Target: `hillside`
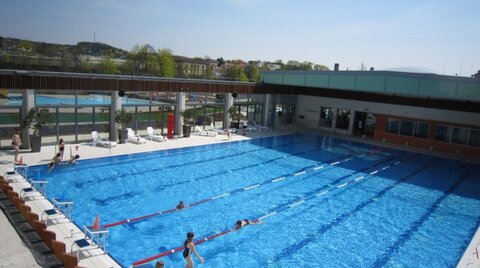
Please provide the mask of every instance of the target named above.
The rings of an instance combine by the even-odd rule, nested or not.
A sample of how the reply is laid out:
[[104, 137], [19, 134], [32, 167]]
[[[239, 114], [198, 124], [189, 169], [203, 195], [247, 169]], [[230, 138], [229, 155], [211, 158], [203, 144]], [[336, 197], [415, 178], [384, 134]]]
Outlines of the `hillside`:
[[50, 57], [54, 57], [59, 56], [68, 58], [71, 57], [76, 57], [80, 55], [102, 56], [110, 54], [115, 58], [126, 58], [128, 52], [124, 50], [105, 44], [97, 42], [80, 42], [75, 45], [59, 44], [40, 42], [4, 37], [0, 36], [0, 50], [6, 52], [16, 54], [16, 53], [20, 54], [25, 53], [35, 54]]

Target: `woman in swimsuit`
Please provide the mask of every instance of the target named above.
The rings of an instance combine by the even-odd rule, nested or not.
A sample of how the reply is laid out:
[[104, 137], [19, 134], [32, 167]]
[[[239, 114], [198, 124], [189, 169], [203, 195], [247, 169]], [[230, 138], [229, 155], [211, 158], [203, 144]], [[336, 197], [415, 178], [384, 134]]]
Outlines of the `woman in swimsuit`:
[[64, 140], [61, 138], [58, 143], [58, 151], [61, 155], [61, 159], [63, 159], [64, 152], [65, 148]]
[[185, 248], [183, 252], [183, 256], [186, 260], [187, 264], [186, 263], [186, 268], [192, 268], [194, 267], [194, 263], [191, 255], [192, 251], [197, 257], [200, 261], [203, 264], [204, 260], [197, 252], [194, 245], [193, 240], [195, 236], [193, 232], [188, 232], [187, 234], [187, 238], [184, 243]]
[[12, 137], [12, 146], [14, 150], [14, 160], [15, 162], [19, 162], [18, 156], [19, 152], [19, 148], [22, 144], [22, 142], [18, 133], [18, 131], [15, 131]]

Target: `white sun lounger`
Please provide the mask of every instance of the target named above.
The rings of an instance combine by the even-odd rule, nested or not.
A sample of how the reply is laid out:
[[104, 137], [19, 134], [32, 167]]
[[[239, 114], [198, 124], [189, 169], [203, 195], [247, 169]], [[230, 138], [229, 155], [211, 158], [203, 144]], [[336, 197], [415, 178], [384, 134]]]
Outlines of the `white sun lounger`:
[[148, 136], [147, 139], [157, 141], [164, 142], [162, 141], [167, 141], [168, 139], [160, 134], [159, 133], [155, 133], [153, 128], [151, 127], [147, 127], [147, 132]]
[[136, 134], [134, 134], [133, 130], [130, 128], [126, 128], [128, 135], [127, 133], [127, 137], [126, 141], [129, 141], [138, 144], [142, 144], [146, 143], [146, 139], [142, 138], [140, 135]]
[[110, 148], [114, 147], [118, 144], [116, 142], [103, 138], [100, 137], [97, 131], [93, 131], [91, 132], [93, 140], [92, 142], [92, 146], [96, 146], [98, 144], [102, 145], [103, 147]]
[[256, 128], [259, 132], [260, 131], [270, 130], [271, 129], [262, 125], [256, 124], [257, 123], [253, 120], [249, 120], [248, 125], [254, 127], [252, 128]]
[[193, 134], [202, 136], [206, 136], [213, 137], [217, 136], [217, 132], [202, 130], [199, 126], [195, 126], [195, 132]]

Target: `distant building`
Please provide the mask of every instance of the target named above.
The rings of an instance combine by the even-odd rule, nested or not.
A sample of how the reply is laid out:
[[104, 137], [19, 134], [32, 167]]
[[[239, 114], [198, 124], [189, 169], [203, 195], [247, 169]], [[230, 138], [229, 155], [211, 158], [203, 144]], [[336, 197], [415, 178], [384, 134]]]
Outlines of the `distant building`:
[[[100, 56], [96, 56], [84, 54], [80, 54], [78, 57], [79, 61], [83, 63], [98, 64], [100, 64], [105, 58], [106, 57]], [[110, 59], [118, 65], [124, 64], [126, 60], [121, 58], [112, 58], [114, 59]]]

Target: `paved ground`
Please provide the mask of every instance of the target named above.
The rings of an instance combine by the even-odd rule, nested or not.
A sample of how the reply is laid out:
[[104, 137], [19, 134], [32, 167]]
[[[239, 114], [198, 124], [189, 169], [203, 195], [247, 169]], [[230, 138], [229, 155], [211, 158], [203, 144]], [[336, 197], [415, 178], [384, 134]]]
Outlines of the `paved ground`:
[[[149, 141], [145, 144], [138, 145], [134, 144], [122, 144], [110, 149], [99, 147], [94, 147], [88, 144], [67, 144], [65, 153], [68, 155], [71, 148], [74, 149], [76, 145], [79, 145], [79, 153], [83, 159], [117, 155], [148, 151], [162, 150], [181, 147], [196, 146], [205, 144], [229, 142], [228, 138], [222, 134], [215, 137], [193, 136], [189, 138], [182, 138], [165, 142], [159, 142]], [[28, 248], [25, 247], [3, 213], [0, 213], [0, 267], [40, 267], [36, 262]], [[77, 232], [81, 236], [80, 230], [64, 219], [54, 219], [55, 224], [49, 225], [48, 229], [57, 232], [57, 239], [62, 240], [67, 244], [67, 250], [75, 237], [73, 234]], [[328, 133], [328, 135], [332, 135], [347, 139], [389, 147], [405, 149], [438, 156], [460, 158], [461, 160], [479, 163], [478, 159], [467, 158], [457, 155], [447, 155], [427, 150], [422, 150], [411, 147], [400, 147], [371, 140], [358, 137], [345, 136]], [[41, 153], [21, 152], [24, 162], [30, 165], [43, 164], [47, 164], [55, 153], [55, 146], [44, 146]], [[94, 253], [80, 257], [80, 265], [87, 267], [118, 267], [107, 255]], [[480, 250], [480, 228], [465, 254], [465, 258], [458, 267], [480, 267], [480, 261], [475, 256], [475, 250]], [[247, 132], [247, 136], [239, 135], [234, 135], [232, 141], [236, 141], [267, 136], [289, 134], [296, 130], [283, 130], [281, 131]], [[13, 153], [10, 151], [2, 151], [0, 154], [0, 174], [4, 174], [8, 170], [12, 170], [13, 164]], [[27, 205], [32, 206], [32, 210], [36, 211], [40, 214], [45, 208], [51, 208], [51, 204], [41, 197], [29, 202], [28, 200]], [[14, 188], [21, 189], [24, 182], [15, 183]]]
[[0, 267], [17, 267], [21, 268], [26, 267], [42, 267], [38, 265], [29, 249], [24, 245], [20, 238], [7, 219], [4, 214], [0, 212]]

